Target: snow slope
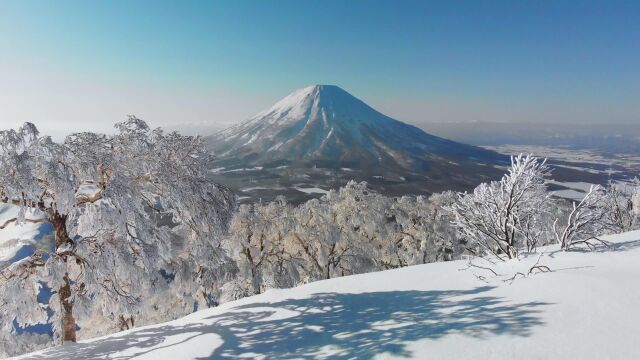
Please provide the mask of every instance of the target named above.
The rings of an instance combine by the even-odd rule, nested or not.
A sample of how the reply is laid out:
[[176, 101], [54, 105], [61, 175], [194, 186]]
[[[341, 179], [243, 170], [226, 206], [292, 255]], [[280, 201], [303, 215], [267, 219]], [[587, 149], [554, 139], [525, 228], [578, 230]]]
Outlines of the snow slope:
[[[276, 290], [195, 313], [176, 321], [136, 329], [73, 345], [54, 348], [25, 356], [24, 359], [152, 359], [263, 358], [276, 359], [299, 358], [342, 358], [495, 359], [639, 359], [638, 328], [640, 320], [640, 231], [605, 238], [614, 245], [591, 252], [559, 252], [555, 246], [547, 248], [542, 256], [537, 254], [495, 267], [498, 277], [480, 268], [467, 268], [465, 261], [430, 264], [311, 283], [294, 289]], [[553, 269], [552, 273], [538, 273], [509, 280], [517, 272], [526, 273], [535, 262]]]

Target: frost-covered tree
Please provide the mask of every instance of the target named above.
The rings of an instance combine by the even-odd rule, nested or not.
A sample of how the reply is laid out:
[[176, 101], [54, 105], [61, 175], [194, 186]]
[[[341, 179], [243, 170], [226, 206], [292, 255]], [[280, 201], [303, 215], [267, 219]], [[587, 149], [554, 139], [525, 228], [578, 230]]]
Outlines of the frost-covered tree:
[[594, 242], [604, 243], [597, 237], [609, 233], [620, 233], [635, 229], [637, 225], [637, 217], [635, 213], [640, 205], [635, 203], [640, 192], [638, 179], [628, 184], [609, 183], [606, 187], [592, 186], [580, 202], [574, 202], [564, 218], [558, 218], [555, 222], [553, 227], [556, 240], [564, 250], [568, 250], [582, 243], [591, 248]]
[[326, 196], [292, 207], [282, 200], [266, 204], [242, 205], [232, 221], [230, 234], [223, 244], [236, 261], [240, 270], [239, 277], [224, 287], [224, 298], [228, 300], [260, 292], [272, 287], [289, 287], [301, 283], [315, 280], [436, 261], [450, 260], [464, 251], [464, 244], [455, 237], [449, 213], [443, 211], [442, 207], [455, 201], [455, 193], [434, 194], [431, 198], [406, 196], [399, 199], [386, 197], [367, 188], [367, 184], [351, 181], [344, 187], [329, 192]]
[[453, 218], [450, 213], [446, 209], [454, 204], [457, 200], [457, 194], [451, 190], [431, 195], [428, 200], [428, 204], [430, 209], [430, 217], [431, 221], [428, 224], [428, 231], [429, 235], [432, 240], [430, 242], [436, 250], [428, 259], [426, 263], [440, 261], [449, 261], [461, 255], [468, 250], [468, 244], [466, 239], [457, 237], [455, 229], [452, 225]]
[[375, 268], [376, 249], [382, 249], [382, 244], [388, 237], [382, 232], [388, 221], [385, 215], [389, 199], [367, 189], [366, 184], [351, 182], [344, 187], [321, 198], [307, 202], [296, 207], [291, 207], [282, 199], [266, 204], [242, 205], [231, 223], [229, 238], [224, 241], [224, 246], [236, 261], [240, 270], [240, 277], [224, 287], [229, 299], [246, 294], [254, 294], [273, 287], [288, 287], [304, 282], [367, 271]]
[[603, 220], [610, 231], [614, 233], [620, 233], [632, 230], [636, 222], [635, 219], [633, 198], [637, 185], [631, 184], [619, 184], [611, 182], [603, 190], [602, 195], [603, 199], [601, 206], [603, 206], [604, 217]]
[[343, 259], [349, 266], [341, 266], [341, 275], [359, 273], [369, 271], [379, 267], [382, 258], [387, 244], [395, 229], [394, 219], [390, 211], [391, 199], [369, 189], [366, 182], [359, 182], [351, 181], [336, 191], [330, 191], [324, 199], [329, 203], [332, 221], [336, 224], [340, 234], [349, 242], [349, 248]]
[[453, 222], [461, 237], [465, 237], [482, 251], [493, 255], [497, 258], [502, 260], [505, 255], [508, 259], [517, 258], [519, 249], [524, 247], [533, 248], [540, 239], [541, 233], [536, 230], [540, 228], [540, 214], [547, 211], [549, 196], [546, 191], [545, 178], [549, 171], [545, 160], [541, 161], [531, 155], [519, 155], [511, 159], [512, 164], [510, 168], [500, 181], [482, 184], [475, 188], [473, 193], [460, 193], [457, 201], [448, 208], [454, 216]]
[[[67, 231], [67, 221], [76, 206], [76, 191], [81, 183], [71, 163], [74, 158], [67, 147], [55, 143], [48, 137], [41, 137], [33, 124], [27, 123], [17, 131], [4, 131], [0, 133], [0, 199], [6, 203], [12, 203], [22, 207], [21, 214], [28, 208], [36, 208], [46, 213], [47, 219], [53, 226], [55, 233], [55, 247], [50, 254], [38, 252], [28, 259], [14, 264], [2, 272], [5, 299], [2, 313], [4, 322], [12, 322], [8, 317], [13, 316], [19, 324], [27, 324], [34, 321], [44, 323], [47, 319], [46, 312], [33, 300], [24, 308], [24, 300], [20, 293], [20, 282], [27, 282], [29, 277], [43, 277], [45, 271], [55, 273], [56, 301], [55, 305], [60, 321], [60, 332], [64, 341], [76, 341], [76, 325], [73, 312], [72, 278], [66, 268], [82, 269], [86, 267], [86, 259], [74, 251], [74, 243]], [[30, 280], [30, 286], [25, 287], [28, 296], [33, 299], [37, 289], [34, 282]], [[78, 282], [77, 292], [84, 292], [84, 285]], [[24, 217], [20, 215], [18, 222], [24, 221]], [[18, 305], [15, 300], [23, 303]]]
[[[19, 129], [0, 132], [0, 199], [21, 206], [24, 210], [34, 208], [47, 214], [46, 220], [52, 224], [55, 232], [55, 243], [52, 249], [41, 249], [32, 255], [2, 270], [0, 317], [4, 328], [15, 321], [20, 326], [49, 322], [53, 325], [54, 337], [64, 342], [75, 341], [77, 324], [83, 324], [83, 336], [90, 336], [147, 322], [166, 320], [192, 311], [195, 302], [209, 304], [218, 287], [235, 269], [219, 247], [219, 240], [231, 216], [234, 202], [228, 190], [211, 182], [205, 173], [208, 156], [201, 139], [151, 129], [141, 120], [132, 117], [116, 125], [117, 133], [113, 136], [85, 133], [71, 135], [61, 145], [40, 134], [31, 123]], [[44, 284], [54, 292], [47, 304], [39, 304], [37, 298]]]
[[636, 229], [640, 226], [640, 178], [635, 177], [628, 188], [628, 193], [631, 200], [631, 206], [632, 210], [633, 222], [634, 223], [633, 228]]
[[427, 204], [427, 199], [423, 196], [416, 197], [410, 196], [403, 196], [390, 203], [389, 215], [393, 218], [393, 231], [388, 232], [382, 236], [387, 236], [387, 241], [384, 243], [377, 261], [382, 268], [387, 269], [400, 267], [427, 262], [429, 253], [435, 249], [429, 247], [428, 240], [429, 235], [428, 224], [430, 217]]
[[456, 238], [454, 229], [451, 225], [451, 218], [449, 214], [444, 208], [451, 205], [456, 199], [455, 193], [450, 192], [435, 194], [427, 198], [423, 196], [404, 196], [391, 202], [390, 212], [395, 226], [394, 231], [386, 234], [389, 238], [386, 244], [386, 251], [381, 255], [380, 260], [384, 268], [391, 268], [440, 261], [452, 260], [456, 254], [460, 255], [464, 250], [464, 245]]
[[635, 182], [636, 186], [632, 196], [632, 202], [633, 212], [636, 218], [637, 222], [639, 217], [640, 219], [640, 180], [636, 179]]
[[568, 250], [579, 244], [591, 245], [590, 241], [594, 240], [598, 241], [598, 236], [603, 234], [603, 232], [610, 228], [609, 224], [605, 221], [609, 210], [606, 203], [607, 197], [604, 190], [601, 186], [597, 185], [591, 187], [580, 202], [573, 201], [571, 209], [564, 221], [564, 225], [560, 225], [562, 219], [556, 219], [553, 225], [556, 240], [563, 250]]
[[308, 282], [319, 279], [328, 279], [337, 275], [343, 274], [347, 271], [348, 263], [347, 259], [352, 253], [354, 245], [346, 235], [341, 233], [329, 203], [322, 200], [312, 199], [296, 208], [294, 212], [295, 220], [295, 228], [287, 239], [286, 248], [293, 257], [304, 260], [301, 270]]
[[292, 286], [290, 259], [284, 248], [285, 244], [284, 240], [291, 230], [291, 208], [282, 197], [268, 204], [241, 205], [230, 225], [229, 236], [224, 242], [224, 246], [231, 254], [240, 270], [240, 281], [234, 285], [241, 288], [244, 280], [248, 280], [251, 286], [250, 290], [246, 288], [243, 292], [249, 294], [258, 294], [267, 288]]

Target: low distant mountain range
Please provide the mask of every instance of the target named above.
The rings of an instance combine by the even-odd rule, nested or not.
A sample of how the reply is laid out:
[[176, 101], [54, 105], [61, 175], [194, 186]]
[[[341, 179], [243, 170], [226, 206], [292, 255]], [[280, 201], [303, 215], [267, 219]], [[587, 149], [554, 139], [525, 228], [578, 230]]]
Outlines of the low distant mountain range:
[[284, 195], [295, 203], [341, 185], [351, 179], [369, 182], [374, 189], [390, 195], [396, 195], [421, 193], [426, 194], [447, 189], [458, 190], [471, 189], [480, 182], [499, 177], [508, 161], [507, 157], [492, 151], [431, 135], [416, 127], [391, 118], [377, 111], [339, 87], [331, 85], [315, 85], [296, 90], [269, 109], [242, 123], [207, 137], [207, 144], [218, 159], [212, 164], [212, 175], [233, 188], [245, 199], [258, 199], [269, 200], [278, 195]]

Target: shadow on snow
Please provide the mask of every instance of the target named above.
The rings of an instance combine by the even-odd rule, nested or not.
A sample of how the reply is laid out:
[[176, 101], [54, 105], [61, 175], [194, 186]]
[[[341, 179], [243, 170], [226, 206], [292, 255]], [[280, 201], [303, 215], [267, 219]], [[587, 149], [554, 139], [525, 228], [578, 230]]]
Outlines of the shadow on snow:
[[[410, 353], [406, 343], [423, 339], [436, 339], [449, 334], [460, 334], [481, 338], [494, 334], [508, 334], [518, 336], [529, 336], [532, 327], [544, 324], [537, 316], [548, 303], [534, 302], [514, 304], [504, 299], [483, 294], [493, 288], [486, 286], [468, 290], [434, 291], [396, 291], [353, 294], [331, 293], [318, 293], [307, 299], [291, 299], [273, 303], [255, 303], [234, 307], [223, 314], [203, 318], [187, 325], [168, 324], [148, 329], [143, 329], [89, 343], [54, 348], [47, 351], [47, 358], [74, 359], [94, 358], [127, 359], [146, 354], [159, 356], [162, 348], [174, 346], [211, 346], [211, 355], [203, 359], [236, 358], [243, 354], [263, 355], [267, 358], [321, 357], [325, 351], [330, 351], [332, 358], [369, 358], [376, 354], [385, 353], [408, 357]], [[218, 346], [194, 340], [203, 334], [216, 334], [222, 338], [223, 344]], [[193, 335], [176, 343], [169, 339], [186, 333]], [[112, 353], [128, 348], [127, 355], [117, 356]], [[196, 343], [184, 344], [192, 339]]]

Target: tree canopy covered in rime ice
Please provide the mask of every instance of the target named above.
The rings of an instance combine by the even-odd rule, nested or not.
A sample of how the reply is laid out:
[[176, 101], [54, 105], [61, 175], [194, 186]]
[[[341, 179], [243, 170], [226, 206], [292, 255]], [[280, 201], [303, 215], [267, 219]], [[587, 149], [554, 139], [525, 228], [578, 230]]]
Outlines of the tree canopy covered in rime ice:
[[239, 277], [225, 285], [225, 295], [232, 299], [258, 293], [272, 287], [288, 287], [316, 280], [437, 261], [450, 260], [459, 255], [464, 249], [463, 242], [455, 237], [454, 229], [450, 225], [451, 219], [442, 206], [456, 200], [453, 193], [436, 194], [429, 198], [407, 196], [399, 198], [390, 198], [369, 190], [366, 183], [358, 183], [351, 181], [344, 187], [331, 191], [319, 199], [314, 199], [295, 207], [287, 204], [283, 199], [266, 204], [241, 205], [231, 224], [229, 236], [223, 244], [239, 267]]
[[[9, 353], [50, 341], [75, 341], [79, 335], [84, 338], [146, 323], [158, 322], [189, 313], [194, 307], [214, 305], [217, 300], [219, 286], [235, 274], [236, 267], [220, 248], [220, 239], [225, 232], [235, 206], [234, 198], [227, 189], [210, 181], [204, 174], [209, 157], [200, 139], [150, 128], [140, 119], [131, 116], [127, 121], [117, 124], [117, 133], [111, 136], [92, 133], [71, 134], [60, 144], [40, 135], [34, 125], [28, 123], [19, 129], [0, 132], [0, 200], [21, 208], [15, 222], [35, 221], [23, 216], [31, 210], [44, 214], [39, 220], [51, 223], [55, 233], [55, 243], [48, 248], [40, 248], [31, 255], [2, 269], [0, 276], [0, 344], [22, 344], [3, 351]], [[38, 324], [50, 324], [52, 338], [34, 341], [19, 335], [23, 329]]]

